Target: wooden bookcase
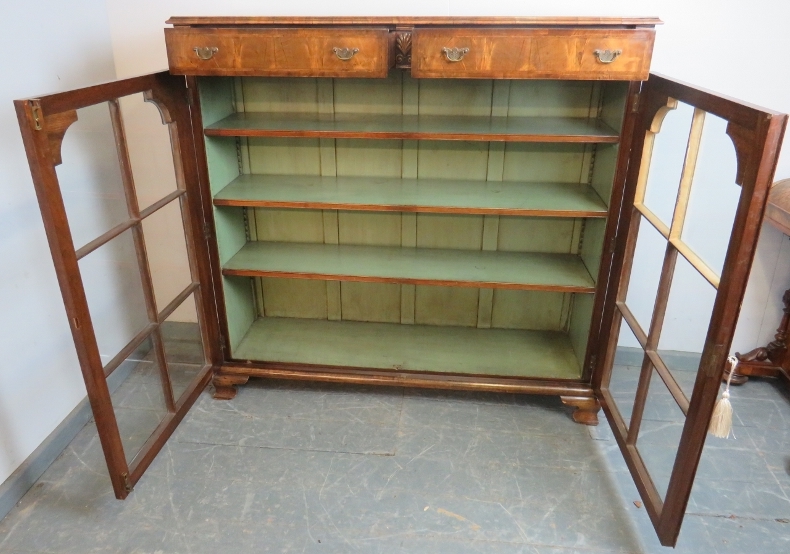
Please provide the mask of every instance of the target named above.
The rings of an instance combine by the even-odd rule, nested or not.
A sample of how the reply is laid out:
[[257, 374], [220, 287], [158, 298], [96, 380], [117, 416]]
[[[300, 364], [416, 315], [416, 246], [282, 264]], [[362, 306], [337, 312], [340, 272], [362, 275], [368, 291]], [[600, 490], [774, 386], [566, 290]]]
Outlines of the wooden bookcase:
[[[654, 18], [179, 18], [165, 30], [170, 71], [16, 102], [16, 108], [74, 340], [116, 496], [125, 498], [203, 389], [213, 381], [216, 398], [228, 399], [251, 377], [558, 395], [573, 408], [574, 420], [595, 425], [601, 406], [663, 544], [675, 544], [724, 369], [787, 117], [648, 73], [656, 23]], [[109, 101], [129, 218], [80, 248], [75, 247], [56, 172], [62, 142], [79, 109]], [[78, 260], [131, 230], [149, 321], [108, 364], [101, 359]], [[710, 267], [683, 235], [706, 113], [724, 121], [737, 158], [738, 205], [723, 268]], [[714, 288], [716, 297], [693, 393], [687, 396], [664, 361], [658, 343], [678, 257], [685, 259]], [[177, 189], [140, 210], [118, 98], [139, 93], [158, 107], [172, 139]], [[126, 452], [106, 380], [121, 361], [147, 341], [160, 363], [166, 414], [138, 451]], [[157, 306], [142, 223], [165, 206], [180, 207], [192, 281], [166, 306]], [[661, 383], [686, 418], [666, 492], [659, 493], [639, 452], [639, 428], [651, 380]], [[674, 215], [664, 222], [646, 200], [653, 148], [664, 118], [681, 103], [694, 110], [681, 166]], [[633, 314], [627, 294], [640, 224], [653, 226], [667, 246], [649, 326], [643, 327]], [[167, 319], [188, 299], [194, 298], [204, 359], [176, 393], [164, 345]], [[624, 321], [644, 351], [641, 375], [629, 402], [609, 391], [618, 337]]]
[[501, 377], [582, 380], [585, 362], [627, 90], [621, 82], [415, 79], [396, 69], [383, 79], [203, 77], [198, 80], [228, 332], [227, 343], [231, 358], [244, 361], [471, 375]]

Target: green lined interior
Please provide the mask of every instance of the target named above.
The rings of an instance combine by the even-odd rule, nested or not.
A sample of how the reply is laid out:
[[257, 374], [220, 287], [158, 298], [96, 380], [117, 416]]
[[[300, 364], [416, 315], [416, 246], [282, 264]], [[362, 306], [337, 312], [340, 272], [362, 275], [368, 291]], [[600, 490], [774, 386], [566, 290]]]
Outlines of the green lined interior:
[[460, 137], [485, 134], [492, 140], [541, 142], [562, 141], [615, 143], [618, 138], [618, 133], [600, 120], [575, 117], [515, 116], [469, 115], [461, 117], [454, 115], [418, 115], [345, 112], [325, 113], [285, 112], [247, 112], [233, 114], [205, 128], [206, 135], [221, 135], [229, 133], [241, 136], [255, 135], [260, 131], [276, 131], [282, 136], [325, 136], [349, 138], [365, 138], [369, 135], [383, 135], [378, 138], [407, 139], [416, 134], [445, 134]]
[[388, 369], [397, 370], [519, 376], [526, 374], [546, 378], [578, 378], [575, 357], [567, 334], [558, 332], [448, 327], [287, 318], [260, 318], [253, 325], [237, 349], [235, 354], [242, 359], [263, 359], [275, 362], [291, 362], [294, 350], [303, 350], [300, 362], [318, 365]]
[[[568, 283], [593, 288], [598, 273], [618, 145], [609, 143], [579, 143], [205, 136], [211, 184], [216, 203], [229, 200], [249, 207], [214, 205], [221, 264], [230, 272], [298, 272], [302, 278], [223, 276], [223, 284], [232, 355], [240, 359], [395, 369], [578, 379], [586, 351], [594, 293], [566, 292]], [[597, 128], [620, 129], [626, 90], [625, 83], [483, 80], [416, 80], [396, 70], [387, 79], [239, 78], [206, 78], [199, 81], [204, 123], [208, 127], [238, 113], [303, 114], [307, 122], [338, 114], [409, 116], [445, 116], [571, 118]], [[456, 345], [468, 339], [486, 356], [467, 355], [461, 364]], [[403, 280], [424, 278], [430, 281], [463, 281], [463, 286], [403, 284]], [[553, 290], [516, 290], [496, 287], [498, 282], [539, 287]], [[430, 329], [432, 352], [422, 351], [416, 341]], [[388, 353], [402, 349], [416, 354], [393, 362]], [[431, 212], [473, 208], [475, 214]], [[360, 282], [356, 279], [373, 277], [393, 282]], [[250, 207], [264, 201], [276, 207]], [[564, 261], [553, 266], [545, 260]]]
[[225, 275], [243, 275], [286, 274], [298, 278], [309, 278], [320, 275], [328, 279], [358, 281], [372, 280], [399, 283], [415, 283], [452, 281], [457, 286], [471, 286], [485, 284], [494, 288], [514, 288], [522, 290], [542, 290], [547, 288], [576, 292], [594, 292], [594, 282], [580, 257], [569, 254], [558, 254], [448, 249], [423, 249], [410, 247], [320, 244], [259, 241], [250, 241], [222, 267]]
[[375, 211], [405, 211], [457, 213], [461, 211], [475, 210], [480, 213], [539, 216], [548, 213], [570, 217], [582, 215], [589, 217], [607, 217], [607, 206], [592, 187], [574, 183], [485, 182], [457, 179], [410, 179], [385, 177], [276, 175], [246, 174], [239, 176], [214, 196], [215, 205], [248, 205], [267, 207], [338, 209], [352, 205], [357, 209]]

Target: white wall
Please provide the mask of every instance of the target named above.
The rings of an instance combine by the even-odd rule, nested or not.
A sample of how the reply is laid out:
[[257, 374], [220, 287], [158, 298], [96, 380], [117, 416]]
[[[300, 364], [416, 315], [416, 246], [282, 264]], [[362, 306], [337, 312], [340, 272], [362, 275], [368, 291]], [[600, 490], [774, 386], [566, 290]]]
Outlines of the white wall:
[[54, 0], [42, 0], [34, 6], [21, 0], [5, 0], [0, 21], [0, 98], [0, 259], [3, 263], [0, 278], [0, 445], [0, 482], [4, 481], [86, 395], [52, 263], [12, 103], [13, 99], [68, 89], [111, 79], [115, 76], [105, 0], [73, 0], [67, 4]]
[[[303, 0], [265, 4], [257, 0], [136, 0], [75, 0], [66, 4], [49, 0], [36, 4], [35, 17], [21, 0], [4, 2], [0, 41], [6, 54], [0, 63], [4, 79], [0, 83], [0, 258], [5, 262], [0, 284], [0, 304], [4, 318], [0, 354], [0, 483], [46, 436], [85, 394], [78, 368], [10, 100], [40, 92], [62, 90], [114, 77], [113, 60], [120, 78], [166, 68], [163, 23], [171, 15], [655, 15], [666, 21], [658, 31], [652, 70], [785, 112], [790, 111], [790, 68], [778, 58], [790, 45], [784, 26], [790, 14], [789, 4], [766, 0], [690, 2], [686, 0], [613, 0], [595, 4], [585, 0], [570, 0], [549, 5], [533, 0], [404, 0], [393, 4], [358, 0], [334, 3]], [[776, 230], [764, 229], [734, 347], [745, 350], [770, 338], [779, 319], [778, 298], [790, 284], [790, 245]], [[784, 152], [776, 178], [790, 177], [790, 153]]]

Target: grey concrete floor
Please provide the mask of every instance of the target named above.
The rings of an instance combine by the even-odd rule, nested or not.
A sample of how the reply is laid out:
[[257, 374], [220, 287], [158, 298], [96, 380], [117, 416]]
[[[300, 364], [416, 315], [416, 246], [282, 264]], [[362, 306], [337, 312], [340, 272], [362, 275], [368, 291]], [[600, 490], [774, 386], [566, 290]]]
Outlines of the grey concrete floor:
[[[389, 552], [547, 554], [624, 552], [635, 553], [670, 552], [659, 545], [645, 510], [635, 503], [639, 498], [605, 420], [596, 428], [575, 424], [558, 398], [322, 385], [252, 380], [233, 401], [216, 401], [205, 391], [126, 501], [114, 500], [94, 426], [89, 423], [0, 525], [0, 553], [107, 553]], [[790, 395], [777, 383], [756, 380], [734, 391], [735, 440], [708, 439], [676, 552], [701, 553], [790, 553]], [[650, 397], [640, 438], [644, 456], [661, 489], [667, 477], [682, 418], [667, 396]], [[152, 395], [143, 370], [116, 393], [118, 410], [144, 414]], [[618, 366], [613, 384], [625, 403], [638, 370]], [[690, 382], [694, 375], [678, 373], [681, 382]]]

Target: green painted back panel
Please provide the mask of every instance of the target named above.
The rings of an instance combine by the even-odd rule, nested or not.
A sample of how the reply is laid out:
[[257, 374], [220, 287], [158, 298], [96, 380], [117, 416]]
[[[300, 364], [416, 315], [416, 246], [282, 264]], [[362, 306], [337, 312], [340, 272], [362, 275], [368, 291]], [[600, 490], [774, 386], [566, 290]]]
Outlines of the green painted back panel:
[[505, 149], [503, 180], [510, 181], [567, 182], [586, 183], [589, 171], [590, 157], [588, 153], [591, 147], [587, 145], [565, 144], [520, 143], [507, 143]]
[[564, 293], [527, 291], [502, 289], [497, 289], [493, 291], [492, 327], [498, 328], [547, 330], [563, 330], [567, 328], [568, 311], [570, 307], [570, 300], [573, 295]]
[[247, 242], [244, 224], [244, 209], [236, 207], [214, 207], [214, 214], [215, 227], [221, 265], [227, 263]]
[[337, 79], [333, 81], [334, 95], [333, 112], [340, 114], [387, 114], [396, 115], [402, 113], [404, 72], [393, 72], [385, 79]]
[[222, 280], [229, 334], [229, 344], [231, 351], [235, 356], [239, 344], [248, 332], [256, 316], [252, 285], [252, 279], [242, 277], [224, 276]]
[[200, 99], [201, 114], [204, 126], [209, 126], [237, 111], [234, 101], [234, 80], [231, 78], [198, 78], [198, 88]]
[[[209, 174], [210, 189], [214, 194], [223, 188], [239, 175], [239, 170], [235, 138], [205, 137], [205, 143]], [[220, 78], [216, 79], [198, 79], [201, 108], [201, 113], [204, 125], [209, 125], [235, 112], [233, 84], [233, 80], [229, 78]]]
[[594, 299], [594, 295], [582, 295], [578, 294], [573, 296], [573, 303], [568, 330], [570, 341], [574, 352], [580, 366], [583, 365], [590, 331]]
[[580, 253], [581, 258], [590, 274], [596, 279], [600, 268], [602, 254], [606, 227], [606, 220], [598, 219], [588, 219], [585, 223]]
[[603, 198], [607, 206], [609, 206], [611, 194], [613, 187], [613, 181], [619, 150], [619, 145], [597, 145], [596, 150], [595, 161], [590, 180], [591, 188], [595, 190], [599, 198]]

